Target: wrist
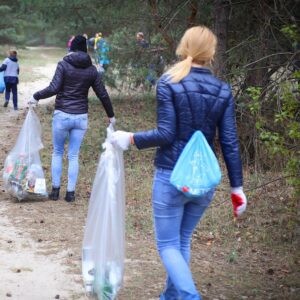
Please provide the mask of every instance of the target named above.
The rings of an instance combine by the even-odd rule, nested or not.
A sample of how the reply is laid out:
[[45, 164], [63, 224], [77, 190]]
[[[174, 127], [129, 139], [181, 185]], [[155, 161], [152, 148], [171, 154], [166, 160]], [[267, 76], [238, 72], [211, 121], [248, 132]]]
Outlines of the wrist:
[[231, 193], [236, 193], [234, 194], [243, 193], [243, 186], [239, 186], [241, 187], [231, 187]]
[[130, 137], [130, 144], [133, 145], [134, 145], [134, 136], [131, 132]]

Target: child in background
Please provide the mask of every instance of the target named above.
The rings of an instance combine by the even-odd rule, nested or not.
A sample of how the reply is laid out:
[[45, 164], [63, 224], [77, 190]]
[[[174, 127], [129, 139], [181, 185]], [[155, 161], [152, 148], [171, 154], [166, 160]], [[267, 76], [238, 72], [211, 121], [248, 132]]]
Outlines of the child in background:
[[4, 71], [5, 93], [5, 100], [4, 107], [7, 107], [10, 99], [10, 92], [12, 92], [13, 98], [13, 100], [14, 110], [18, 110], [18, 101], [17, 86], [19, 82], [19, 77], [18, 79], [19, 71], [19, 66], [17, 56], [17, 51], [13, 50], [9, 50], [9, 56], [4, 60], [0, 68], [0, 72]]

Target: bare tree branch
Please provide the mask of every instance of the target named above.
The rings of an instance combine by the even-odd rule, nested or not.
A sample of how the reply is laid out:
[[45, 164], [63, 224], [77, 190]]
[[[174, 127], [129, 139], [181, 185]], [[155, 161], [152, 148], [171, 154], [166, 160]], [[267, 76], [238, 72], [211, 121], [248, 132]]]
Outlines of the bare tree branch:
[[196, 0], [194, 0], [190, 2], [191, 13], [189, 18], [188, 21], [188, 27], [191, 27], [196, 25], [196, 18], [198, 10], [198, 1]]
[[175, 47], [175, 43], [171, 36], [162, 28], [161, 21], [161, 17], [160, 17], [158, 12], [157, 1], [155, 0], [148, 0], [149, 5], [151, 9], [151, 13], [153, 17], [155, 24], [158, 30], [162, 35], [164, 39], [167, 43], [168, 44], [171, 51], [174, 51]]

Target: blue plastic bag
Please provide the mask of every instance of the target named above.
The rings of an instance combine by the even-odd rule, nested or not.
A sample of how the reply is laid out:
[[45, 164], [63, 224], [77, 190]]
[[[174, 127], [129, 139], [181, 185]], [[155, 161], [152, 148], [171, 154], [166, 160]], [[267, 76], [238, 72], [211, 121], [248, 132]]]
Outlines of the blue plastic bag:
[[170, 179], [170, 183], [176, 187], [180, 191], [189, 197], [198, 197], [206, 193], [213, 188], [214, 188], [221, 182], [221, 170], [217, 158], [209, 145], [205, 137], [201, 131], [196, 131], [190, 139], [183, 150], [172, 172]]
[[4, 72], [0, 72], [0, 93], [3, 93], [5, 89], [4, 74]]

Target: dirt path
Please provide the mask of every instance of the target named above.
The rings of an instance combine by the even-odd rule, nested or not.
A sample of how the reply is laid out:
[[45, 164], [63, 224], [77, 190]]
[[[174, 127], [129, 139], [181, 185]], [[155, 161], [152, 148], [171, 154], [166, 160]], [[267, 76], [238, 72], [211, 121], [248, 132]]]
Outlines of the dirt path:
[[[26, 227], [21, 230], [22, 226], [22, 218], [19, 218], [19, 214], [13, 214], [17, 210], [24, 210], [23, 218], [32, 218], [33, 223], [43, 225], [45, 221], [42, 214], [34, 216], [30, 215], [31, 207], [35, 203], [25, 202], [16, 202], [4, 192], [1, 172], [0, 215], [0, 276], [1, 280], [0, 291], [0, 299], [38, 300], [55, 299], [85, 299], [84, 292], [82, 286], [80, 274], [69, 274], [64, 262], [70, 255], [68, 249], [51, 253], [45, 253], [45, 244], [41, 238], [33, 239], [30, 233], [31, 228]], [[30, 83], [20, 83], [19, 88], [19, 111], [12, 110], [12, 103], [9, 103], [9, 107], [5, 109], [2, 105], [4, 96], [0, 94], [1, 104], [0, 112], [1, 116], [0, 126], [1, 154], [2, 165], [7, 153], [11, 148], [18, 134], [20, 128], [24, 119], [22, 115], [26, 114], [26, 110], [27, 102], [33, 92], [47, 86], [55, 71], [55, 63], [36, 68], [32, 69], [38, 79]], [[48, 200], [41, 204], [41, 210], [49, 211], [49, 207], [52, 205]], [[40, 104], [42, 105], [54, 99], [50, 99]], [[47, 224], [45, 224], [45, 230], [47, 234]], [[20, 226], [15, 226], [16, 223], [21, 223]]]

